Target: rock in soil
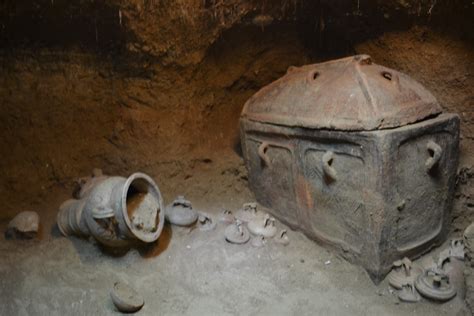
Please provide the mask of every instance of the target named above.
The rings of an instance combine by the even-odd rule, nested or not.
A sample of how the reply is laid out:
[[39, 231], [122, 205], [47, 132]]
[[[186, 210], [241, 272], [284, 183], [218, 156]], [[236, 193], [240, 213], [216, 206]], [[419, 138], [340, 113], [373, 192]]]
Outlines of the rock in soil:
[[5, 239], [31, 239], [36, 237], [38, 232], [39, 226], [39, 217], [37, 213], [32, 211], [25, 211], [16, 215], [10, 222], [5, 233]]

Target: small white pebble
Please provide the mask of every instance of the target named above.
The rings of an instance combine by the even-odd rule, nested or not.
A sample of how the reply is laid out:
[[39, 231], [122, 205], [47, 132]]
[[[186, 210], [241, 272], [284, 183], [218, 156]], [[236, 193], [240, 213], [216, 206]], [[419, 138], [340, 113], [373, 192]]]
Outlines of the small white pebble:
[[189, 245], [186, 246], [187, 249], [191, 249], [191, 246]]
[[332, 263], [330, 262], [332, 261], [328, 260], [323, 264], [328, 265]]

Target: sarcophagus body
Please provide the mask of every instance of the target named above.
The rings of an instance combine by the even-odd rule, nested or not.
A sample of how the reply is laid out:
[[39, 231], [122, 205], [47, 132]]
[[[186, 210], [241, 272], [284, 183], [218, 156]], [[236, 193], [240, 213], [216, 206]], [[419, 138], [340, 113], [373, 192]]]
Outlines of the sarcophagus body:
[[286, 75], [257, 92], [245, 105], [241, 117], [241, 141], [246, 164], [249, 172], [249, 184], [260, 204], [268, 208], [271, 213], [291, 227], [302, 231], [309, 237], [340, 254], [349, 261], [362, 265], [376, 283], [389, 272], [394, 260], [407, 256], [414, 258], [446, 239], [458, 160], [459, 120], [458, 115], [445, 113], [433, 95], [421, 85], [406, 75], [373, 63], [368, 55], [360, 55], [328, 62], [289, 69]]

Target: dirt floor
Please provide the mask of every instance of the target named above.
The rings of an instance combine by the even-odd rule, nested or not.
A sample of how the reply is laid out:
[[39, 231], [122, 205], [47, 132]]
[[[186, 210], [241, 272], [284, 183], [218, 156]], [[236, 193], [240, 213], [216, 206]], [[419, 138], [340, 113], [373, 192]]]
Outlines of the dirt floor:
[[[308, 21], [296, 13], [296, 1], [285, 1], [274, 7], [266, 2], [235, 0], [227, 2], [180, 0], [165, 8], [160, 1], [109, 1], [113, 6], [103, 7], [91, 1], [82, 11], [72, 6], [71, 20], [61, 20], [43, 32], [35, 32], [35, 27], [60, 15], [37, 14], [34, 6], [9, 15], [0, 9], [0, 19], [5, 22], [0, 30], [0, 142], [3, 154], [0, 163], [2, 202], [0, 213], [0, 232], [4, 231], [10, 219], [21, 210], [34, 210], [41, 216], [41, 231], [38, 241], [12, 241], [0, 236], [0, 315], [114, 314], [108, 292], [116, 281], [126, 281], [145, 297], [144, 315], [302, 314], [355, 315], [446, 315], [467, 314], [461, 295], [443, 305], [426, 301], [416, 304], [400, 304], [384, 282], [376, 287], [362, 268], [347, 263], [296, 232], [289, 231], [291, 243], [287, 248], [271, 243], [262, 249], [227, 244], [223, 238], [223, 225], [212, 232], [166, 227], [158, 243], [145, 250], [132, 250], [123, 256], [113, 257], [86, 240], [61, 237], [55, 223], [58, 206], [71, 195], [77, 178], [89, 174], [96, 166], [108, 174], [126, 176], [138, 170], [155, 178], [168, 204], [177, 194], [184, 194], [197, 208], [217, 215], [224, 207], [233, 210], [254, 199], [248, 188], [247, 173], [240, 153], [238, 121], [243, 104], [258, 89], [283, 75], [289, 67], [360, 53], [371, 55], [375, 62], [407, 73], [430, 89], [446, 110], [461, 115], [461, 152], [451, 237], [457, 237], [474, 218], [474, 50], [471, 31], [457, 11], [460, 21], [442, 20], [436, 13], [446, 9], [440, 4], [434, 8], [431, 1], [386, 1], [384, 12], [371, 13], [351, 2], [347, 14], [330, 6]], [[408, 18], [425, 15], [432, 8], [432, 22], [413, 25]], [[266, 3], [268, 13], [258, 14], [257, 7]], [[57, 1], [61, 16], [69, 16], [62, 8], [67, 4]], [[32, 27], [28, 19], [30, 12], [38, 19]], [[41, 38], [41, 45], [31, 44], [31, 37]], [[11, 28], [15, 31], [14, 41], [6, 35]]]
[[[145, 304], [139, 315], [389, 315], [467, 315], [461, 294], [444, 305], [425, 301], [415, 304], [401, 304], [385, 282], [376, 287], [362, 268], [352, 265], [309, 240], [300, 233], [289, 230], [290, 244], [286, 247], [271, 241], [263, 248], [253, 248], [249, 243], [245, 245], [233, 245], [226, 242], [223, 235], [225, 225], [220, 224], [215, 231], [205, 232], [194, 229], [166, 226], [157, 244], [147, 249], [131, 250], [125, 255], [117, 257], [105, 254], [93, 243], [73, 237], [69, 238], [61, 237], [55, 225], [55, 212], [48, 210], [42, 213], [42, 232], [40, 240], [26, 241], [0, 241], [0, 249], [4, 255], [0, 259], [0, 296], [4, 303], [0, 307], [0, 315], [102, 315], [117, 314], [109, 296], [110, 289], [117, 280], [132, 285], [144, 298]], [[251, 194], [242, 186], [193, 194], [188, 196], [194, 203], [195, 208], [206, 211], [217, 216], [223, 207], [235, 210], [251, 198]], [[196, 173], [195, 182], [203, 184], [208, 181], [218, 181], [226, 167], [212, 164]], [[45, 203], [44, 209], [56, 205], [69, 196], [61, 190], [50, 195], [55, 197]], [[222, 192], [236, 190], [232, 198]], [[166, 199], [170, 200], [173, 195], [165, 194]], [[228, 163], [238, 164], [238, 158]]]

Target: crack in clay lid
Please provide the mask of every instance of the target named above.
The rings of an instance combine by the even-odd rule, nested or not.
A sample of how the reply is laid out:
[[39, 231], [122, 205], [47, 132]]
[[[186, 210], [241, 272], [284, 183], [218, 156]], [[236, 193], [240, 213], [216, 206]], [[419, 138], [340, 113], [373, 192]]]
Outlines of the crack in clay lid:
[[419, 83], [408, 76], [395, 70], [373, 63], [369, 55], [354, 56], [327, 62], [299, 67], [290, 67], [286, 75], [263, 88], [247, 101], [242, 112], [242, 117], [250, 120], [278, 125], [321, 129], [344, 130], [354, 131], [393, 128], [420, 121], [439, 114], [443, 111], [433, 95]]

